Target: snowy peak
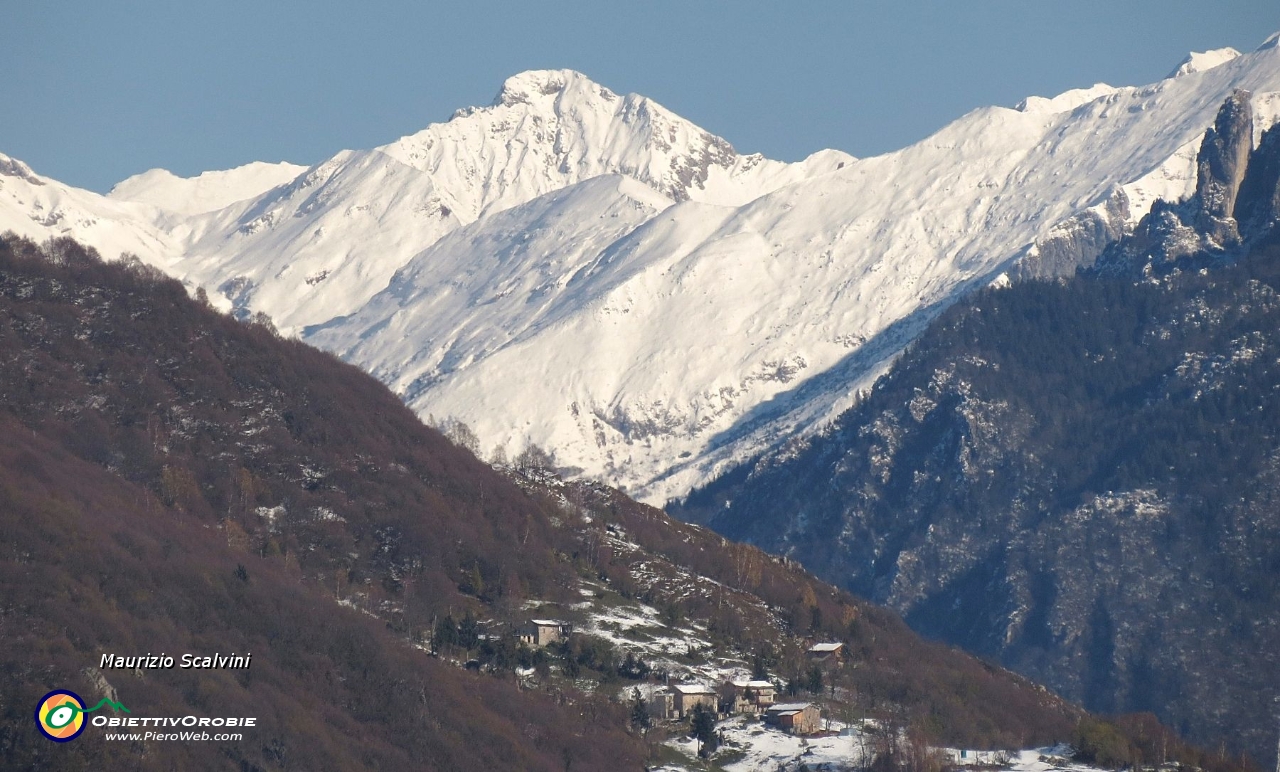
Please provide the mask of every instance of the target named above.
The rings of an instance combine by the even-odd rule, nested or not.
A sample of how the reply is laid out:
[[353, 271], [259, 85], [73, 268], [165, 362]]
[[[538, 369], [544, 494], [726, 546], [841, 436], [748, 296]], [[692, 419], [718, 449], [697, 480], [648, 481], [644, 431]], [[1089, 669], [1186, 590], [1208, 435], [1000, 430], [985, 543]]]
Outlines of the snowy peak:
[[[1057, 113], [1070, 111], [1101, 97], [1108, 96], [1122, 90], [1103, 83], [1097, 83], [1090, 87], [1071, 89], [1053, 97], [1029, 96], [1014, 108], [1027, 113]], [[1169, 80], [1207, 71], [1232, 61], [1241, 56], [1241, 52], [1231, 47], [1224, 47], [1203, 52], [1190, 52], [1164, 80]], [[1258, 50], [1275, 46], [1280, 32], [1268, 39]]]
[[388, 155], [431, 175], [440, 189], [449, 191], [451, 209], [465, 223], [602, 174], [619, 174], [640, 181], [674, 202], [689, 200], [738, 206], [781, 186], [830, 169], [840, 162], [787, 164], [739, 155], [727, 141], [676, 115], [649, 98], [633, 94], [621, 96], [573, 70], [539, 70], [518, 74], [506, 80], [492, 106], [461, 109], [446, 123], [437, 124], [378, 149]]
[[[783, 186], [836, 170], [852, 157], [836, 152], [820, 153], [794, 165], [736, 153], [728, 143], [640, 95], [620, 96], [571, 69], [523, 72], [506, 80], [493, 105], [463, 109], [449, 119], [379, 148], [341, 152], [311, 167], [260, 163], [185, 179], [159, 168], [127, 179], [99, 200], [142, 221], [161, 238], [139, 254], [156, 258], [187, 282], [205, 287], [215, 305], [243, 314], [264, 311], [282, 331], [293, 332], [354, 312], [386, 286], [396, 271], [449, 232], [604, 175], [618, 175], [636, 183], [655, 212], [689, 199], [725, 206], [740, 206]], [[171, 255], [180, 255], [180, 265], [167, 266]]]
[[287, 163], [253, 162], [230, 170], [208, 171], [190, 178], [182, 178], [164, 169], [154, 169], [130, 177], [115, 185], [106, 196], [119, 201], [128, 201], [149, 204], [165, 211], [186, 215], [197, 215], [222, 209], [235, 203], [256, 197], [299, 176], [308, 167]]
[[567, 89], [578, 96], [585, 92], [596, 91], [604, 100], [611, 101], [617, 99], [617, 95], [608, 89], [592, 81], [586, 76], [574, 70], [564, 69], [560, 70], [531, 70], [514, 75], [507, 79], [491, 106], [512, 106], [518, 104], [532, 104], [540, 100], [552, 100]]
[[21, 161], [0, 153], [0, 176], [14, 177], [35, 185], [41, 185], [45, 184], [43, 179], [36, 175], [30, 167]]
[[40, 175], [20, 160], [0, 153], [0, 233], [8, 231], [37, 240], [70, 237], [92, 246], [110, 258], [125, 253], [133, 254], [167, 270], [168, 260], [176, 251], [166, 236], [146, 221], [150, 208], [132, 203], [115, 201], [92, 192], [78, 189]]
[[1167, 78], [1175, 78], [1206, 71], [1239, 57], [1241, 53], [1232, 47], [1225, 47], [1204, 52], [1191, 52]]
[[458, 212], [464, 221], [529, 201], [538, 196], [601, 174], [623, 174], [646, 184], [675, 201], [697, 198], [712, 164], [728, 169], [738, 158], [731, 145], [639, 95], [620, 96], [572, 70], [539, 70], [508, 77], [491, 107], [461, 109], [446, 124], [436, 124], [379, 150], [430, 174], [448, 179], [448, 189], [460, 191]]
[[306, 170], [267, 163], [185, 179], [154, 171], [121, 183], [109, 199], [35, 178], [25, 166], [5, 161], [0, 179], [0, 227], [35, 236], [74, 235], [112, 255], [134, 251], [238, 314], [267, 313], [285, 334], [300, 334], [383, 378], [418, 411], [467, 422], [486, 447], [516, 453], [533, 441], [554, 452], [558, 464], [621, 485], [653, 502], [684, 493], [716, 471], [798, 432], [810, 431], [839, 411], [943, 307], [1035, 255], [1042, 265], [1077, 267], [1136, 224], [1156, 198], [1182, 200], [1196, 191], [1197, 153], [1220, 105], [1236, 88], [1252, 91], [1254, 132], [1265, 131], [1280, 113], [1280, 50], [1273, 46], [1189, 75], [1138, 88], [1098, 85], [1025, 101], [1020, 109], [976, 109], [911, 147], [868, 159], [826, 150], [794, 164], [738, 153], [729, 143], [642, 95], [616, 93], [571, 70], [534, 70], [507, 78], [491, 105], [470, 108], [379, 148], [342, 152]]

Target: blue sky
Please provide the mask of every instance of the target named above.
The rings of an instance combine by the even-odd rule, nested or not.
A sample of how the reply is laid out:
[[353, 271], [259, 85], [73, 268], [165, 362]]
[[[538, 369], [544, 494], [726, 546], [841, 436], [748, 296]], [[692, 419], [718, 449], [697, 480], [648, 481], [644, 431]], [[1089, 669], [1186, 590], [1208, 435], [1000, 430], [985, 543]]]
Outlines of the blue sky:
[[1037, 0], [952, 0], [932, 2], [667, 2], [462, 2], [223, 0], [219, 1], [7, 2], [0, 37], [0, 150], [61, 181], [101, 191], [130, 174], [161, 166], [184, 176], [261, 159], [313, 164], [344, 148], [373, 147], [447, 118], [457, 107], [489, 103], [507, 76], [526, 69], [575, 68], [616, 91], [646, 94], [746, 151], [792, 161], [826, 146], [868, 156], [910, 144], [974, 107], [1013, 103], [1030, 94], [1048, 95], [1099, 81], [1125, 86], [1163, 78], [1188, 51], [1229, 46], [1251, 51], [1280, 26], [1280, 5], [1273, 0], [1041, 2]]

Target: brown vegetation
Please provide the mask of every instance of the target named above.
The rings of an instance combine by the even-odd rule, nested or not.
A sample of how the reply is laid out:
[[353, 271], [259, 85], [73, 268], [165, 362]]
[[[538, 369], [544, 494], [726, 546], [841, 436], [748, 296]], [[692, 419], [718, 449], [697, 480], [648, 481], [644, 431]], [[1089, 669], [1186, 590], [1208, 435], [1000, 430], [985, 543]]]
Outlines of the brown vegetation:
[[[483, 602], [461, 589], [483, 576], [486, 601], [528, 591], [553, 597], [567, 592], [575, 577], [551, 557], [557, 535], [522, 492], [421, 424], [380, 385], [334, 358], [196, 306], [179, 285], [139, 266], [105, 265], [72, 243], [53, 244], [52, 262], [27, 242], [0, 249], [0, 609], [0, 756], [13, 769], [607, 769], [639, 766], [640, 744], [624, 732], [625, 709], [595, 700], [517, 691], [516, 684], [447, 666], [406, 644], [439, 610]], [[257, 716], [260, 722], [237, 743], [106, 743], [97, 729], [63, 746], [39, 737], [30, 715], [39, 696], [58, 686], [94, 696], [91, 674], [102, 653], [234, 653], [254, 653], [250, 670], [105, 672], [106, 679], [136, 716]], [[376, 613], [379, 619], [335, 603], [335, 598]]]

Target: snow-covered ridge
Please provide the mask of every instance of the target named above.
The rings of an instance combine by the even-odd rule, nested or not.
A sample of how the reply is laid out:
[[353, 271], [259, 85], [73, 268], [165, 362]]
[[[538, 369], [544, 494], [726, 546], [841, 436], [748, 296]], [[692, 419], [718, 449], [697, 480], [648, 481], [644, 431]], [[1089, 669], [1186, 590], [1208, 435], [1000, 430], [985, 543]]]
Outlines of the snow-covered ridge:
[[1194, 182], [1194, 150], [1221, 101], [1234, 87], [1280, 88], [1280, 62], [1255, 55], [1192, 79], [1175, 79], [1144, 88], [1098, 89], [1096, 98], [1070, 93], [1049, 110], [977, 110], [915, 146], [880, 157], [851, 161], [830, 173], [774, 190], [740, 207], [721, 208], [689, 200], [646, 220], [629, 233], [571, 230], [574, 249], [557, 253], [543, 223], [552, 201], [510, 209], [524, 224], [499, 230], [534, 240], [538, 278], [518, 288], [510, 283], [508, 265], [484, 278], [467, 276], [467, 286], [505, 288], [475, 306], [444, 274], [443, 261], [483, 271], [494, 249], [481, 219], [464, 242], [443, 243], [411, 262], [442, 271], [433, 279], [420, 269], [402, 271], [398, 284], [340, 323], [316, 331], [310, 339], [379, 374], [421, 411], [466, 419], [485, 441], [513, 452], [529, 439], [556, 450], [559, 462], [623, 484], [651, 499], [681, 492], [738, 455], [814, 425], [847, 403], [935, 311], [970, 284], [995, 275], [1068, 216], [1106, 201], [1117, 188], [1128, 188], [1128, 217], [1140, 217], [1156, 196], [1182, 196]]
[[1023, 112], [1034, 113], [1055, 113], [1071, 111], [1082, 105], [1118, 91], [1119, 90], [1104, 83], [1099, 83], [1087, 88], [1072, 89], [1051, 98], [1032, 96], [1026, 98], [1017, 105], [1016, 109]]
[[[507, 80], [492, 106], [459, 110], [451, 119], [375, 149], [343, 152], [302, 172], [284, 165], [249, 167], [182, 180], [154, 171], [123, 182], [111, 197], [154, 204], [149, 223], [171, 236], [173, 252], [184, 255], [182, 277], [207, 289], [224, 307], [269, 313], [281, 329], [293, 333], [357, 311], [415, 255], [455, 229], [601, 175], [623, 175], [647, 186], [667, 202], [695, 200], [737, 206], [779, 187], [834, 170], [853, 157], [829, 150], [794, 165], [736, 153], [728, 143], [638, 95], [619, 96], [572, 70], [526, 72]], [[217, 195], [238, 201], [205, 212]], [[180, 208], [191, 216], [174, 217]], [[241, 198], [256, 187], [257, 196]]]
[[16, 159], [0, 153], [0, 176], [6, 176], [21, 179], [33, 185], [43, 185], [44, 181], [34, 173], [32, 169], [26, 164]]
[[222, 209], [235, 203], [256, 197], [299, 176], [308, 167], [287, 163], [254, 162], [231, 170], [205, 172], [192, 178], [181, 178], [164, 169], [154, 169], [128, 178], [115, 185], [107, 195], [116, 200], [144, 203], [182, 215], [196, 215]]
[[533, 441], [553, 451], [559, 464], [621, 485], [651, 502], [682, 494], [727, 464], [820, 424], [848, 403], [936, 313], [970, 287], [988, 283], [1084, 212], [1136, 221], [1157, 197], [1183, 196], [1194, 183], [1194, 151], [1222, 101], [1236, 88], [1253, 91], [1260, 129], [1280, 112], [1280, 49], [1273, 45], [1236, 57], [1189, 58], [1197, 71], [1138, 88], [1097, 85], [1048, 98], [1030, 97], [1017, 109], [977, 109], [909, 148], [869, 159], [826, 150], [795, 164], [738, 154], [729, 144], [640, 95], [620, 95], [570, 70], [532, 71], [506, 80], [492, 105], [459, 110], [452, 118], [375, 149], [345, 151], [308, 169], [263, 163], [183, 180], [157, 170], [129, 179], [107, 198], [45, 180], [14, 162], [0, 163], [0, 227], [36, 237], [71, 234], [111, 254], [132, 251], [240, 313], [266, 311], [281, 329], [329, 349], [380, 377], [422, 413], [468, 422], [488, 448], [514, 453]]
[[1206, 71], [1232, 60], [1240, 56], [1240, 52], [1230, 47], [1225, 47], [1204, 52], [1191, 52], [1168, 77], [1175, 78]]

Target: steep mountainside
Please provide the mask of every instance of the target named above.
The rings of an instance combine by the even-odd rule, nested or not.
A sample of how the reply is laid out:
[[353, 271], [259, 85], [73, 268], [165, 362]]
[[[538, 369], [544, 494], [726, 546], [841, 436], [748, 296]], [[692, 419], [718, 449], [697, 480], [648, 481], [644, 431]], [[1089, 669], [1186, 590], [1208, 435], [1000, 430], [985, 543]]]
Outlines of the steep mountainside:
[[[135, 768], [350, 769], [636, 769], [651, 750], [627, 732], [623, 696], [673, 679], [757, 673], [822, 704], [833, 717], [875, 717], [930, 741], [977, 747], [1025, 747], [1070, 736], [1084, 712], [1023, 678], [912, 634], [895, 615], [821, 583], [795, 565], [670, 518], [601, 485], [562, 482], [526, 453], [500, 474], [423, 425], [375, 380], [264, 325], [240, 323], [186, 297], [181, 285], [136, 262], [109, 266], [70, 241], [54, 243], [44, 253], [29, 242], [0, 241], [0, 591], [0, 752], [14, 767], [52, 769], [108, 764]], [[31, 726], [31, 704], [55, 686], [119, 700], [141, 715], [253, 715], [261, 721], [242, 741], [197, 746], [156, 742], [109, 743], [96, 731], [64, 747], [42, 740]], [[97, 670], [101, 654], [149, 652], [253, 652], [250, 671]], [[1144, 718], [1124, 724], [1121, 747], [1129, 761], [1167, 755], [1219, 772], [1239, 769], [1186, 747]], [[565, 645], [536, 651], [520, 645], [514, 630], [532, 615], [556, 615], [577, 628]], [[822, 676], [814, 690], [803, 647], [814, 637], [847, 643], [851, 663]]]
[[[584, 722], [576, 705], [562, 705], [550, 696], [517, 691], [515, 685], [448, 666], [409, 647], [381, 621], [341, 606], [299, 582], [297, 564], [259, 559], [221, 530], [163, 505], [148, 488], [129, 483], [98, 464], [88, 463], [5, 415], [0, 425], [0, 535], [9, 553], [0, 562], [0, 584], [5, 598], [0, 619], [0, 751], [6, 769], [55, 770], [97, 769], [182, 770], [530, 769], [562, 770], [568, 756], [582, 769], [638, 768], [644, 752], [622, 730], [621, 710], [607, 708]], [[36, 734], [31, 713], [42, 695], [55, 688], [72, 689], [93, 703], [106, 696], [116, 698], [137, 716], [250, 716], [258, 719], [241, 740], [225, 742], [106, 741], [96, 728], [62, 747]], [[144, 654], [253, 655], [249, 670], [164, 671], [98, 670], [104, 652], [132, 657]]]
[[1084, 276], [1056, 283], [1030, 282], [982, 292], [943, 314], [863, 400], [820, 436], [755, 461], [691, 496], [681, 513], [727, 534], [794, 557], [823, 577], [898, 609], [915, 629], [998, 659], [1099, 711], [1150, 710], [1201, 741], [1217, 737], [1273, 762], [1280, 677], [1280, 350], [1280, 129], [1272, 128], [1254, 147], [1247, 94], [1227, 99], [1198, 153], [1196, 193], [1184, 202], [1159, 203], [1128, 238], [1110, 248]]
[[179, 182], [160, 171], [130, 179], [105, 199], [37, 177], [13, 161], [0, 181], [0, 226], [35, 237], [68, 233], [113, 253], [125, 248], [243, 314], [264, 311], [283, 331], [303, 336], [376, 374], [421, 413], [465, 421], [489, 448], [513, 454], [532, 441], [553, 450], [558, 466], [620, 485], [653, 502], [684, 492], [722, 467], [831, 418], [946, 305], [1004, 271], [1040, 276], [1074, 270], [1132, 227], [1156, 198], [1182, 199], [1195, 189], [1194, 154], [1218, 104], [1237, 87], [1252, 90], [1257, 124], [1274, 122], [1280, 85], [1280, 51], [1274, 38], [1256, 52], [1233, 57], [1222, 51], [1192, 57], [1167, 80], [1142, 88], [1093, 87], [968, 114], [917, 145], [878, 158], [858, 159], [830, 150], [793, 165], [745, 155], [642, 96], [620, 96], [569, 70], [530, 72], [509, 79], [492, 106], [461, 110], [451, 119], [377, 149], [344, 152], [279, 185], [291, 167], [260, 165]]

